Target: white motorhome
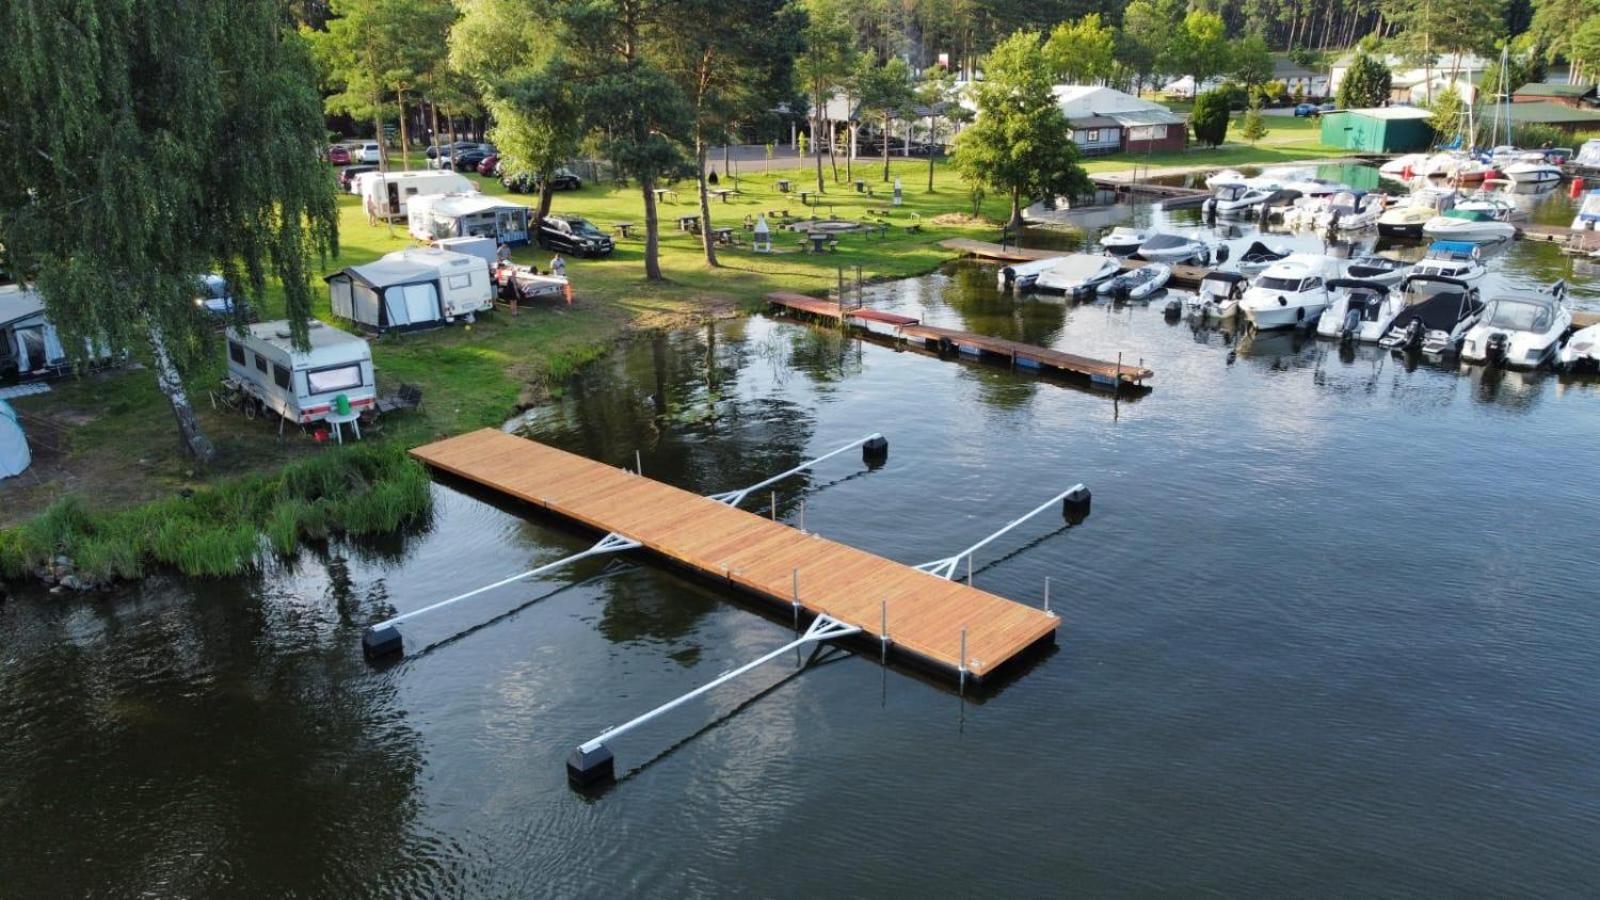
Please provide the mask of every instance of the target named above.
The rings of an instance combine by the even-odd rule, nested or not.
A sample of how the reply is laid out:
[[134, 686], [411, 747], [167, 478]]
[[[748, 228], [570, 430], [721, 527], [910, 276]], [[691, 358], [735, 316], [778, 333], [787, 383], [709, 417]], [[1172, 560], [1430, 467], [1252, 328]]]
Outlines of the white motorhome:
[[525, 205], [475, 192], [464, 194], [442, 194], [414, 197], [408, 205], [408, 230], [412, 237], [427, 242], [460, 237], [486, 237], [509, 246], [527, 245], [531, 238], [533, 210]]
[[391, 253], [370, 264], [349, 267], [327, 277], [333, 314], [377, 331], [427, 327], [449, 323], [464, 315], [470, 321], [475, 314], [492, 308], [495, 289], [488, 264], [480, 257], [433, 248], [414, 248]]
[[309, 348], [303, 352], [294, 348], [287, 320], [252, 324], [244, 336], [230, 330], [227, 337], [227, 370], [245, 392], [288, 421], [303, 424], [322, 420], [335, 409], [342, 394], [354, 412], [375, 406], [377, 395], [374, 372], [368, 341], [317, 321], [309, 322]]
[[392, 220], [406, 217], [408, 201], [413, 197], [438, 194], [474, 192], [476, 187], [466, 177], [450, 171], [419, 171], [413, 172], [368, 173], [359, 176], [364, 204], [380, 218]]
[[[42, 297], [34, 290], [17, 285], [0, 285], [0, 377], [14, 371], [20, 378], [37, 377], [60, 373], [70, 367], [71, 361], [55, 327], [48, 319]], [[103, 349], [91, 354], [96, 362], [107, 360], [115, 355]]]

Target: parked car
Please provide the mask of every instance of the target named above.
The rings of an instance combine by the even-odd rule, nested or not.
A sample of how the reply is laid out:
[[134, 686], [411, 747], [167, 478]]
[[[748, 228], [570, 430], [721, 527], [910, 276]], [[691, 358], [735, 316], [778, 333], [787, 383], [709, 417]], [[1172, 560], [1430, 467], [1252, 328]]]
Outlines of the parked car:
[[574, 190], [581, 189], [582, 182], [578, 175], [566, 168], [559, 168], [552, 173], [550, 177], [551, 186], [553, 190]]
[[608, 255], [614, 250], [614, 241], [591, 223], [579, 217], [547, 216], [539, 226], [538, 241], [539, 245], [552, 251], [569, 253], [573, 255], [597, 257]]
[[349, 148], [341, 144], [336, 144], [329, 147], [327, 153], [328, 162], [335, 165], [347, 165], [351, 162]]
[[1337, 107], [1335, 103], [1322, 103], [1317, 109], [1318, 116], [1320, 115], [1337, 111]]
[[249, 317], [249, 306], [241, 300], [236, 301], [229, 291], [225, 279], [220, 275], [213, 272], [197, 277], [195, 304], [197, 308], [209, 318], [216, 320], [231, 320], [234, 314], [236, 304]]
[[339, 174], [339, 181], [342, 192], [353, 193], [353, 182], [356, 176], [363, 173], [377, 171], [379, 166], [373, 165], [350, 165], [342, 169]]
[[504, 173], [500, 180], [502, 185], [511, 193], [533, 193], [537, 188], [537, 181], [531, 173], [526, 172]]
[[477, 170], [480, 175], [487, 177], [492, 175], [499, 166], [499, 159], [498, 155], [491, 155], [484, 158], [482, 162], [477, 166]]
[[1293, 114], [1296, 117], [1311, 117], [1317, 113], [1317, 108], [1315, 104], [1303, 102], [1294, 107]]

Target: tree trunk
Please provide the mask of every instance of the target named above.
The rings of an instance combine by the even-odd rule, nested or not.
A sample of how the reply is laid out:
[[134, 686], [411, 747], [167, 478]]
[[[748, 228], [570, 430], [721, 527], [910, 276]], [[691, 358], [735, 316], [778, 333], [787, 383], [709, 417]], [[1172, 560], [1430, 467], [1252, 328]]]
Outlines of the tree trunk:
[[1020, 230], [1023, 226], [1024, 222], [1022, 213], [1023, 211], [1021, 189], [1014, 189], [1011, 193], [1011, 211], [1008, 226], [1014, 230]]
[[397, 91], [397, 101], [399, 108], [399, 123], [400, 149], [402, 157], [402, 166], [404, 170], [409, 171], [409, 143], [408, 136], [407, 109], [403, 92]]
[[167, 347], [163, 329], [155, 320], [147, 322], [159, 390], [169, 400], [180, 435], [182, 447], [194, 460], [202, 465], [210, 465], [215, 455], [214, 447], [201, 431], [194, 409], [189, 400], [181, 376]]
[[839, 176], [837, 162], [837, 140], [838, 134], [837, 123], [829, 121], [829, 159], [833, 180], [838, 184]]
[[846, 154], [846, 180], [853, 179], [853, 166], [852, 164], [857, 144], [857, 139], [858, 123], [852, 122], [847, 125], [847, 130], [849, 134], [849, 140], [848, 151]]
[[934, 192], [935, 165], [935, 150], [938, 134], [934, 119], [930, 117], [929, 122], [929, 133], [930, 139], [929, 143], [928, 193]]
[[706, 261], [712, 267], [719, 267], [715, 247], [715, 242], [711, 227], [711, 219], [707, 178], [705, 170], [707, 159], [707, 149], [702, 136], [697, 130], [696, 139], [697, 177], [698, 197], [701, 220], [701, 235]]
[[549, 215], [553, 200], [553, 186], [550, 178], [545, 178], [540, 186], [539, 200], [535, 215], [535, 223], [541, 223]]
[[373, 122], [375, 129], [376, 140], [380, 150], [379, 171], [387, 173], [388, 169], [388, 156], [386, 144], [383, 139], [383, 131], [381, 118], [381, 114], [375, 112]]
[[431, 126], [429, 139], [429, 143], [435, 146], [437, 156], [437, 147], [439, 144], [439, 134], [438, 111], [437, 102], [430, 102]]
[[816, 177], [817, 192], [821, 194], [824, 190], [824, 181], [820, 143], [820, 136], [822, 116], [822, 104], [821, 83], [815, 81], [813, 99], [814, 113], [812, 119], [812, 149], [815, 157]]
[[644, 221], [645, 229], [644, 259], [647, 280], [658, 281], [663, 280], [659, 259], [659, 224], [654, 187], [654, 178], [641, 177], [640, 181], [645, 211]]
[[882, 181], [889, 182], [890, 150], [889, 132], [890, 124], [890, 120], [887, 114], [883, 118], [882, 152], [883, 172]]

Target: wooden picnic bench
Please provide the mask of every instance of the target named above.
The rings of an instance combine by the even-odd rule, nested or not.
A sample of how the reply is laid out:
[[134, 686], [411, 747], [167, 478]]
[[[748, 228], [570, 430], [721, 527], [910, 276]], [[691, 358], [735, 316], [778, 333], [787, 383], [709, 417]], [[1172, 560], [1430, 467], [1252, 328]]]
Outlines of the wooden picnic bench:
[[620, 222], [612, 225], [612, 231], [622, 238], [630, 238], [630, 233], [632, 228], [636, 227], [635, 223], [629, 222]]

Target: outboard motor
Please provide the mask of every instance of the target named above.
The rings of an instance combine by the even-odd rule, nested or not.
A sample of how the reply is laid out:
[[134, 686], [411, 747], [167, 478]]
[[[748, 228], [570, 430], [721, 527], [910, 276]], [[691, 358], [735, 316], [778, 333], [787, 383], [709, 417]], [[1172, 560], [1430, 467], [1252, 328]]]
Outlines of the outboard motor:
[[1228, 261], [1230, 252], [1227, 244], [1221, 244], [1216, 248], [1215, 259], [1216, 264], [1220, 265]]
[[1425, 334], [1426, 327], [1420, 318], [1413, 318], [1406, 325], [1400, 341], [1396, 344], [1396, 349], [1407, 351], [1415, 350], [1420, 346]]
[[1489, 363], [1498, 365], [1503, 364], [1506, 358], [1509, 340], [1508, 335], [1503, 332], [1495, 332], [1488, 337], [1485, 347], [1485, 357]]
[[1170, 299], [1164, 308], [1164, 317], [1168, 320], [1176, 320], [1181, 316], [1183, 306], [1181, 301], [1175, 297]]
[[1014, 267], [1010, 266], [1001, 267], [1000, 273], [1005, 291], [1013, 291], [1016, 287], [1016, 273]]
[[1339, 336], [1341, 341], [1347, 343], [1353, 340], [1359, 330], [1362, 317], [1361, 313], [1358, 309], [1349, 308], [1344, 318]]
[[1212, 252], [1210, 248], [1206, 246], [1196, 258], [1198, 259], [1201, 266], [1210, 266], [1212, 262]]

